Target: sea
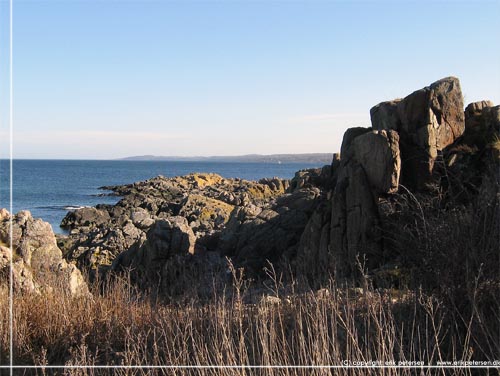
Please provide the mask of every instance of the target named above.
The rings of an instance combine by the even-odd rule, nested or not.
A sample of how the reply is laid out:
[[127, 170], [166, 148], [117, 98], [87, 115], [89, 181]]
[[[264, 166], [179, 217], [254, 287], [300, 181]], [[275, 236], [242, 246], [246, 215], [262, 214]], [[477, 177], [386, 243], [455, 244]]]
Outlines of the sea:
[[[103, 186], [127, 184], [152, 178], [160, 175], [171, 177], [197, 172], [216, 173], [227, 178], [240, 178], [250, 180], [256, 180], [266, 177], [292, 178], [297, 170], [322, 166], [317, 164], [307, 163], [255, 163], [164, 161], [96, 160], [13, 160], [13, 177], [12, 181], [13, 189], [12, 211], [16, 213], [21, 210], [29, 210], [34, 217], [41, 218], [51, 224], [55, 233], [65, 233], [60, 226], [61, 221], [68, 212], [82, 207], [93, 206], [101, 203], [115, 204], [121, 197], [103, 195], [106, 191], [98, 189]], [[9, 209], [10, 205], [9, 194], [10, 180], [9, 160], [0, 160], [0, 207]]]

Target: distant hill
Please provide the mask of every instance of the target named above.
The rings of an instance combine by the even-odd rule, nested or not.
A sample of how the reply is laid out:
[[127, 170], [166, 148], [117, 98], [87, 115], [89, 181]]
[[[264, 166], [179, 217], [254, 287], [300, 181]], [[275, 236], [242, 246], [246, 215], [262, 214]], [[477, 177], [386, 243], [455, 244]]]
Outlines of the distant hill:
[[333, 154], [329, 153], [308, 153], [306, 154], [279, 154], [265, 155], [253, 154], [237, 156], [212, 156], [208, 157], [196, 156], [191, 157], [169, 156], [156, 156], [152, 155], [134, 156], [123, 158], [120, 160], [151, 161], [188, 161], [227, 162], [265, 163], [317, 163], [320, 165], [332, 163]]

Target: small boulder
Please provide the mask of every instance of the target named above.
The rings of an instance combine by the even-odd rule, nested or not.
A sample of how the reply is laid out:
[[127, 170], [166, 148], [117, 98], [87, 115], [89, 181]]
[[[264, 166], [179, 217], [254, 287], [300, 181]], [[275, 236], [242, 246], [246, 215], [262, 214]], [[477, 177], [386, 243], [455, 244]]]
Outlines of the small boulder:
[[69, 228], [82, 227], [82, 226], [89, 227], [97, 227], [110, 221], [110, 217], [108, 212], [104, 210], [100, 210], [96, 208], [92, 207], [84, 207], [74, 211], [70, 211], [63, 219], [61, 223], [61, 227]]

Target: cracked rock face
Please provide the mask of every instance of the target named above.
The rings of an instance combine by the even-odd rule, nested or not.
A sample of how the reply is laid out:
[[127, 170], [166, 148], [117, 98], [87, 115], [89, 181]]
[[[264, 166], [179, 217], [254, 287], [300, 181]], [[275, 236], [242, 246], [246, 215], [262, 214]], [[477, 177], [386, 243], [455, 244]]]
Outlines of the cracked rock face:
[[431, 179], [435, 161], [441, 151], [451, 144], [465, 132], [465, 118], [463, 108], [463, 98], [458, 78], [448, 77], [435, 82], [429, 86], [414, 92], [403, 99], [380, 103], [370, 110], [373, 129], [380, 130], [394, 130], [398, 132], [400, 137], [401, 156], [403, 167], [402, 183], [413, 188], [423, 188]]
[[127, 250], [121, 253], [114, 261], [112, 267], [114, 270], [123, 269], [131, 269], [134, 279], [143, 283], [151, 283], [156, 280], [164, 264], [176, 255], [182, 255], [193, 254], [196, 238], [185, 217], [176, 216], [165, 219], [160, 219], [155, 222], [148, 231], [144, 240], [140, 240]]
[[[9, 267], [12, 258], [13, 265], [14, 291], [19, 292], [41, 293], [43, 291], [59, 291], [74, 296], [88, 295], [88, 288], [79, 270], [73, 265], [68, 263], [63, 259], [61, 250], [57, 246], [55, 237], [50, 224], [39, 219], [34, 219], [29, 211], [22, 211], [12, 217], [12, 227], [13, 255], [10, 249], [5, 246], [1, 247], [1, 257], [0, 269], [5, 269]], [[0, 243], [7, 245], [10, 240], [10, 225], [11, 215], [4, 209], [0, 209]]]
[[391, 130], [387, 131], [383, 130], [366, 133], [354, 139], [352, 144], [354, 157], [361, 165], [373, 190], [378, 193], [395, 193], [398, 189], [401, 166], [399, 143], [399, 136], [397, 132]]
[[65, 249], [67, 257], [77, 261], [79, 267], [94, 270], [102, 269], [107, 270], [119, 254], [128, 250], [136, 243], [144, 242], [150, 229], [160, 220], [172, 221], [177, 217], [184, 217], [187, 221], [188, 226], [196, 238], [196, 252], [214, 251], [217, 246], [218, 236], [224, 229], [232, 214], [237, 208], [257, 206], [266, 207], [288, 188], [288, 181], [276, 178], [262, 179], [258, 182], [235, 179], [226, 179], [216, 174], [206, 173], [194, 173], [189, 175], [170, 178], [160, 176], [141, 182], [120, 186], [104, 187], [123, 197], [116, 205], [99, 205], [95, 208], [83, 208], [67, 214], [62, 223], [71, 232], [68, 237], [59, 236], [61, 247]]
[[401, 165], [398, 133], [392, 130], [372, 131], [367, 128], [349, 128], [344, 135], [340, 160], [340, 166], [336, 164], [337, 176], [330, 188], [333, 192], [329, 201], [321, 203], [311, 216], [301, 237], [297, 253], [297, 270], [308, 277], [310, 281], [317, 280], [319, 275], [325, 275], [332, 271], [339, 277], [349, 276], [356, 272], [358, 260], [369, 267], [376, 266], [381, 258], [382, 253], [381, 235], [379, 229], [380, 222], [377, 205], [377, 197], [381, 194], [395, 193], [398, 189]]

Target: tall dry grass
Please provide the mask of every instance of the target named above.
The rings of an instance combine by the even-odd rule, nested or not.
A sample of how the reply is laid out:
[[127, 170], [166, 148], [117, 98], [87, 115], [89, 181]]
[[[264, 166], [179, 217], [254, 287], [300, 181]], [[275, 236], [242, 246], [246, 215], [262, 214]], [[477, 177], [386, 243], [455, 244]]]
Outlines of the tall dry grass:
[[[269, 295], [255, 304], [243, 304], [242, 297], [249, 287], [235, 270], [228, 294], [215, 295], [206, 305], [193, 302], [181, 305], [156, 303], [143, 297], [125, 278], [109, 281], [104, 294], [94, 285], [93, 297], [75, 299], [60, 293], [40, 295], [15, 295], [14, 300], [14, 363], [20, 365], [234, 365], [343, 365], [347, 361], [422, 361], [427, 365], [434, 365], [439, 361], [499, 359], [500, 347], [494, 323], [482, 321], [482, 312], [475, 310], [462, 319], [466, 327], [456, 324], [456, 312], [437, 298], [420, 292], [385, 290], [377, 291], [370, 288], [340, 288], [332, 282], [329, 287], [321, 290], [280, 296], [279, 280], [269, 288]], [[162, 374], [183, 375], [360, 375], [381, 374], [386, 375], [451, 374], [442, 370], [430, 369], [302, 369], [298, 368], [232, 369], [163, 370], [139, 369], [67, 369], [54, 370], [17, 370], [16, 374], [63, 374], [88, 375], [107, 374], [130, 375]], [[8, 358], [8, 328], [5, 324], [8, 310], [8, 300], [0, 300], [2, 361]], [[453, 375], [474, 375], [471, 369], [455, 369]], [[500, 304], [497, 300], [495, 309], [500, 313]], [[486, 343], [484, 333], [491, 334]], [[1, 291], [3, 299], [7, 291]]]

